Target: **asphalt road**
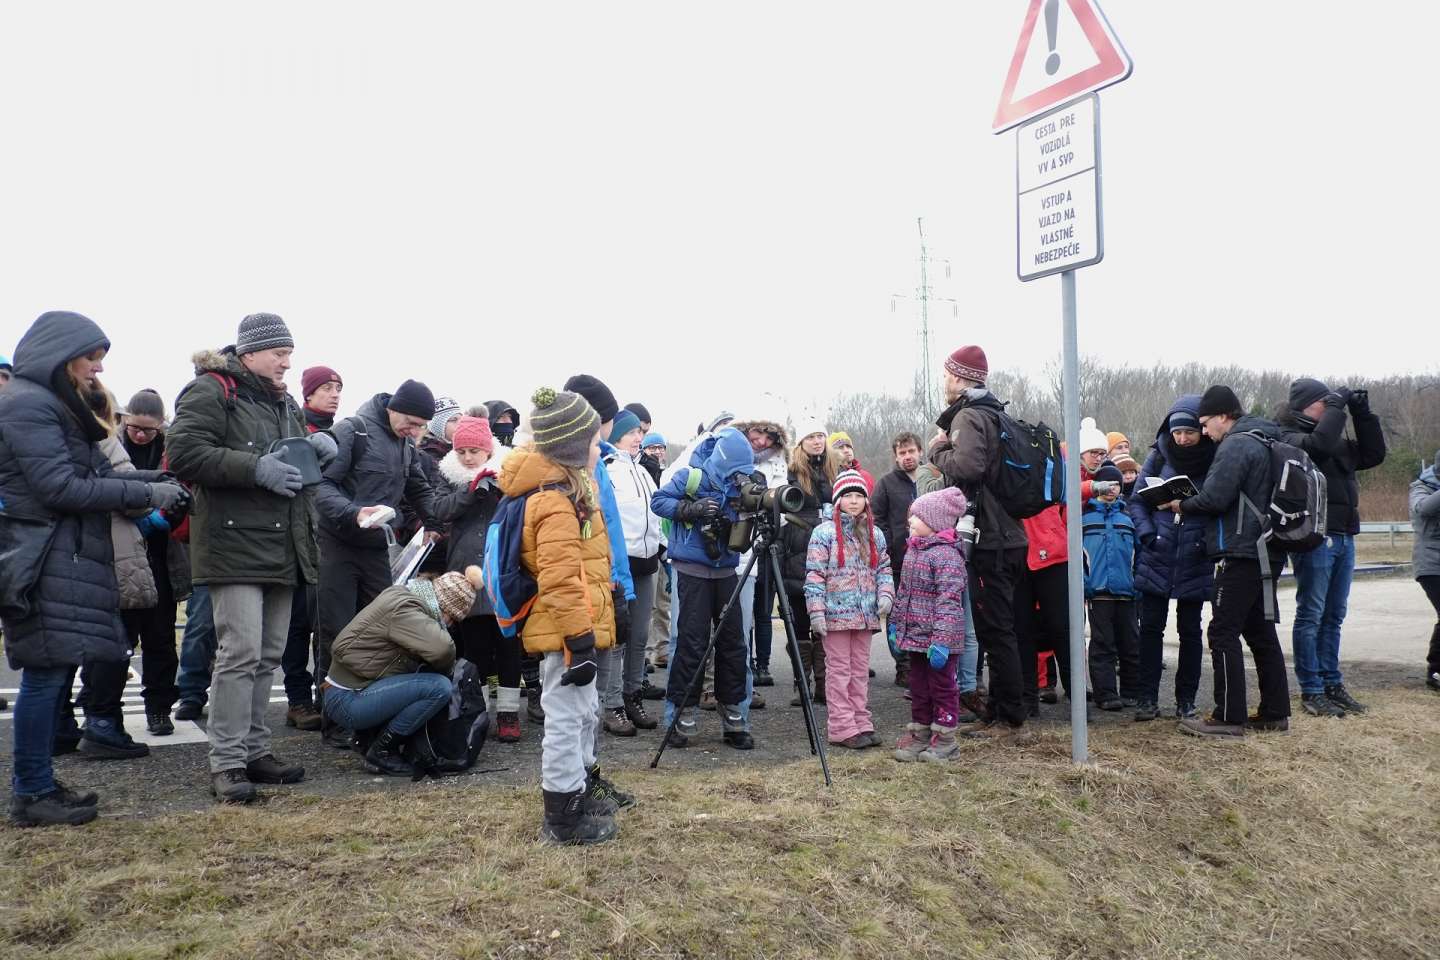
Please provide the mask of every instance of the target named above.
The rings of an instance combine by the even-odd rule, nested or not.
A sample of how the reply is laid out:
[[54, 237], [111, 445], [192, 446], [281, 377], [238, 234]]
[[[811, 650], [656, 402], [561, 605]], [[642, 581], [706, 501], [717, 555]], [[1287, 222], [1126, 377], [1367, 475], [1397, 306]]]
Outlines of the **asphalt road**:
[[[158, 738], [146, 734], [137, 681], [126, 690], [127, 727], [134, 737], [152, 744], [151, 755], [135, 761], [96, 761], [73, 755], [56, 759], [57, 773], [68, 782], [97, 789], [102, 795], [101, 815], [116, 817], [147, 817], [210, 806], [203, 723], [179, 722], [174, 736]], [[1421, 682], [1433, 613], [1418, 586], [1411, 579], [1358, 579], [1353, 590], [1342, 650], [1350, 688], [1363, 700], [1366, 688]], [[687, 750], [666, 750], [662, 767], [692, 770], [784, 763], [810, 757], [801, 710], [788, 706], [792, 693], [788, 660], [778, 648], [772, 664], [777, 686], [760, 690], [769, 703], [751, 717], [757, 749], [741, 753], [722, 744], [715, 714], [703, 713], [701, 734]], [[284, 727], [285, 698], [277, 674], [269, 715], [277, 756], [306, 766], [306, 781], [290, 787], [265, 787], [266, 792], [331, 795], [377, 790], [402, 791], [425, 789], [425, 785], [365, 774], [356, 755], [323, 746], [318, 735]], [[538, 788], [541, 728], [522, 719], [523, 736], [519, 744], [488, 743], [468, 781]], [[898, 736], [908, 719], [908, 703], [893, 683], [893, 664], [883, 643], [877, 640], [871, 661], [878, 674], [871, 684], [871, 705], [878, 731], [888, 740]], [[601, 762], [611, 771], [647, 766], [659, 741], [659, 731], [643, 731], [634, 739], [603, 735]], [[9, 779], [12, 711], [0, 712], [0, 776]], [[1068, 704], [1041, 707], [1040, 724], [1057, 728], [1068, 724]], [[1287, 650], [1294, 589], [1282, 587], [1282, 644]], [[1109, 714], [1091, 710], [1093, 724], [1133, 724], [1129, 712]], [[17, 673], [0, 668], [0, 695], [14, 702]], [[1160, 685], [1167, 718], [1173, 708], [1171, 672]], [[1207, 656], [1201, 686], [1201, 706], [1209, 703], [1210, 677]], [[1173, 634], [1167, 641], [1167, 667], [1173, 671], [1177, 649]], [[823, 729], [824, 707], [815, 708]], [[663, 671], [650, 679], [664, 685]]]

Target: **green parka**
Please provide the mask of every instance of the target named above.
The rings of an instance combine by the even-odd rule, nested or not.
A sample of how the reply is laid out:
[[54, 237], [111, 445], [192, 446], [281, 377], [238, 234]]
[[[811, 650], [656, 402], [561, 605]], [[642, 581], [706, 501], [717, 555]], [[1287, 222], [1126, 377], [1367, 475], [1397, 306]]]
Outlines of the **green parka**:
[[175, 420], [165, 439], [170, 468], [194, 489], [194, 505], [190, 517], [191, 565], [196, 585], [252, 584], [294, 586], [302, 581], [315, 584], [318, 564], [317, 527], [312, 493], [307, 490], [289, 499], [255, 485], [256, 463], [278, 439], [307, 436], [304, 418], [297, 403], [287, 394], [278, 394], [242, 365], [231, 346], [220, 352], [203, 351], [194, 356], [196, 378], [179, 395]]

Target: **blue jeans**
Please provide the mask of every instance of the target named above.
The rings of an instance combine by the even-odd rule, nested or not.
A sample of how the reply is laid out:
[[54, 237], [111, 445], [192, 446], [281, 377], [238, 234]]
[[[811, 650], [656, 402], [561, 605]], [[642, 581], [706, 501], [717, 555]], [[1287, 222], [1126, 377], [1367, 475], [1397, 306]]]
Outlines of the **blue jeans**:
[[399, 737], [407, 737], [418, 730], [432, 717], [445, 707], [451, 696], [452, 687], [450, 679], [443, 674], [422, 672], [385, 677], [358, 691], [343, 689], [332, 685], [326, 688], [322, 700], [324, 714], [338, 725], [358, 732], [384, 726]]
[[965, 647], [959, 657], [957, 673], [958, 688], [961, 693], [973, 692], [977, 687], [977, 676], [979, 653], [978, 640], [971, 611], [971, 590], [966, 589], [963, 596], [965, 623]]
[[1341, 627], [1347, 612], [1355, 562], [1354, 536], [1331, 534], [1312, 551], [1292, 556], [1297, 584], [1296, 609], [1292, 632], [1292, 643], [1295, 673], [1303, 694], [1321, 694], [1326, 687], [1342, 684], [1339, 660]]
[[203, 705], [207, 702], [213, 664], [218, 642], [213, 622], [213, 614], [208, 585], [195, 585], [186, 606], [186, 623], [181, 643], [177, 681], [179, 700]]
[[13, 710], [13, 761], [12, 788], [15, 795], [31, 797], [46, 794], [55, 789], [51, 756], [61, 697], [67, 694], [74, 673], [71, 667], [25, 668], [21, 671], [19, 690]]

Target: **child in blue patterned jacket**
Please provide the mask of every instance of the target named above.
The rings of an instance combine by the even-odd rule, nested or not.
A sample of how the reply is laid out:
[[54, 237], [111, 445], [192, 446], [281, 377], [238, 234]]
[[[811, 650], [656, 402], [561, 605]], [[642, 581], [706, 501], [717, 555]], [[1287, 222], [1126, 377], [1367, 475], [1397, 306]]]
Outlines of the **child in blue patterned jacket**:
[[869, 654], [873, 636], [891, 609], [894, 594], [893, 577], [883, 533], [875, 527], [869, 504], [869, 487], [860, 472], [847, 469], [837, 476], [833, 485], [834, 517], [815, 527], [809, 542], [804, 590], [813, 635], [823, 643], [826, 659], [827, 734], [830, 743], [856, 750], [880, 745], [868, 707]]

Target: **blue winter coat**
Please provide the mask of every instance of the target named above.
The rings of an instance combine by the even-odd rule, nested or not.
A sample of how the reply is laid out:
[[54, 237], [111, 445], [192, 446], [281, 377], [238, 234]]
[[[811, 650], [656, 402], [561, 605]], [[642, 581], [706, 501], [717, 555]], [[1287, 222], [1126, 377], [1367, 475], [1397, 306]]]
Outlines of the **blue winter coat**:
[[1135, 547], [1135, 530], [1123, 499], [1108, 503], [1092, 498], [1085, 506], [1082, 523], [1084, 552], [1086, 563], [1085, 591], [1087, 599], [1101, 594], [1114, 597], [1134, 598], [1136, 594], [1134, 571]]
[[[1128, 500], [1127, 508], [1134, 525], [1138, 542], [1135, 574], [1137, 587], [1143, 594], [1177, 600], [1208, 601], [1212, 598], [1214, 562], [1208, 556], [1205, 541], [1206, 517], [1181, 514], [1178, 524], [1172, 511], [1151, 509], [1139, 496]], [[1180, 471], [1163, 451], [1175, 449], [1163, 422], [1154, 443], [1137, 477], [1136, 489], [1144, 488], [1147, 476], [1167, 480], [1184, 471], [1198, 489], [1203, 489], [1205, 475], [1198, 470]], [[1199, 396], [1186, 396], [1177, 400], [1170, 413], [1180, 410], [1198, 414]]]
[[676, 508], [686, 498], [686, 486], [692, 470], [700, 470], [702, 478], [693, 499], [715, 499], [722, 503], [721, 516], [733, 523], [738, 517], [733, 502], [739, 495], [736, 477], [748, 477], [754, 471], [753, 452], [746, 436], [731, 427], [718, 431], [702, 465], [681, 468], [652, 498], [652, 508], [657, 515], [671, 520], [673, 525], [669, 537], [669, 555], [673, 561], [701, 565], [719, 569], [737, 567], [740, 557], [721, 539], [718, 559], [707, 553], [704, 537], [698, 524], [677, 522]]
[[[618, 505], [608, 471], [602, 466], [591, 472], [595, 482], [610, 545], [612, 584], [623, 588], [625, 598], [631, 601], [635, 599], [633, 582], [628, 563], [623, 562], [628, 553]], [[600, 446], [602, 459], [616, 452], [616, 448], [602, 439]]]
[[69, 360], [110, 344], [99, 327], [87, 318], [74, 313], [54, 312], [40, 316], [21, 340], [15, 354], [14, 379], [0, 394], [0, 563], [4, 565], [5, 591], [21, 583], [34, 586], [19, 597], [7, 596], [3, 617], [6, 654], [12, 669], [75, 666], [87, 660], [119, 661], [126, 657], [127, 647], [119, 615], [119, 594], [113, 563], [110, 514], [147, 506], [149, 472], [118, 479], [95, 441], [105, 435], [62, 370]]

